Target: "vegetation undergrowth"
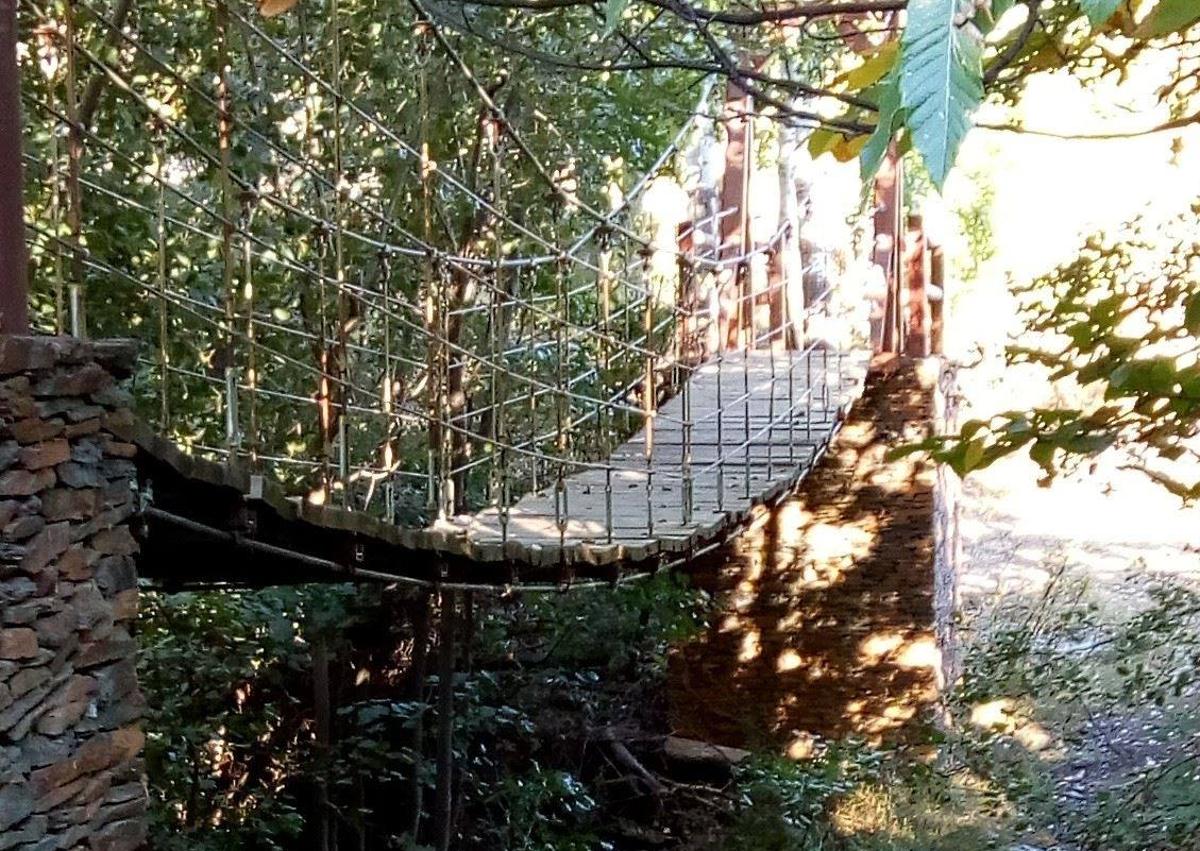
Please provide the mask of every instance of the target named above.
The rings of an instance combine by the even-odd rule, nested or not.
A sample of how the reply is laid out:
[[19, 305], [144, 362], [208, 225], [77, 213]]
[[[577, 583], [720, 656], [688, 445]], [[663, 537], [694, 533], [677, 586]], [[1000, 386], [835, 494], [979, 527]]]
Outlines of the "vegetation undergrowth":
[[[156, 849], [248, 849], [317, 847], [317, 834], [332, 835], [334, 845], [374, 848], [414, 847], [427, 822], [395, 803], [421, 801], [428, 811], [433, 797], [436, 676], [417, 645], [431, 618], [430, 600], [347, 586], [311, 586], [243, 592], [146, 593], [141, 619], [141, 677], [148, 704], [147, 766], [152, 794], [152, 841]], [[462, 811], [456, 814], [461, 848], [578, 849], [605, 847], [595, 829], [602, 807], [595, 785], [604, 779], [589, 742], [615, 722], [632, 729], [661, 729], [664, 707], [659, 692], [670, 642], [684, 639], [702, 625], [707, 599], [678, 579], [665, 575], [621, 588], [483, 602], [474, 606], [474, 638], [459, 652], [455, 682], [456, 760]], [[330, 729], [319, 730], [316, 673], [327, 667]], [[417, 677], [414, 664], [430, 669]]]
[[[569, 851], [663, 847], [700, 851], [967, 851], [1021, 847], [1103, 851], [1184, 851], [1200, 840], [1195, 707], [1200, 593], [1174, 580], [1157, 580], [1137, 603], [1114, 612], [1068, 565], [1057, 564], [1037, 597], [1005, 599], [965, 623], [964, 676], [937, 719], [916, 720], [901, 744], [883, 745], [854, 740], [820, 741], [805, 761], [756, 753], [723, 783], [673, 778], [655, 750], [669, 729], [662, 687], [671, 646], [688, 640], [704, 623], [711, 604], [679, 579], [662, 577], [614, 591], [476, 603], [471, 651], [460, 656], [455, 683], [458, 781], [457, 848]], [[410, 680], [420, 604], [382, 592], [329, 586], [239, 593], [148, 594], [143, 617], [142, 679], [150, 709], [147, 761], [154, 798], [154, 848], [239, 849], [314, 847], [323, 806], [337, 847], [418, 848], [428, 818], [416, 819], [396, 801], [433, 801], [436, 676], [414, 689]], [[327, 653], [334, 718], [328, 744], [321, 743], [314, 714], [314, 657]]]
[[[701, 848], [716, 851], [971, 851], [986, 849], [1069, 849], [1073, 851], [1189, 851], [1200, 843], [1200, 788], [1196, 681], [1200, 592], [1173, 579], [1146, 581], [1143, 575], [1130, 576], [1131, 592], [1117, 612], [1074, 570], [1062, 563], [1051, 566], [1049, 583], [1037, 597], [1005, 599], [965, 624], [964, 677], [945, 705], [939, 724], [927, 718], [910, 731], [903, 745], [881, 746], [851, 741], [819, 743], [811, 760], [758, 758], [740, 772], [737, 808], [728, 830]], [[1130, 610], [1134, 581], [1141, 597]]]

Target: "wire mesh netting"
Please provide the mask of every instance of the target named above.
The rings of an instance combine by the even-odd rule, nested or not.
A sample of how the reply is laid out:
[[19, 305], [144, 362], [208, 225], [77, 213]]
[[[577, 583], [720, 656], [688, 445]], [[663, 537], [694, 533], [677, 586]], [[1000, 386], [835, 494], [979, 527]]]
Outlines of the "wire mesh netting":
[[[564, 496], [572, 474], [648, 469], [655, 427], [677, 423], [686, 444], [707, 416], [660, 408], [708, 359], [725, 357], [728, 325], [735, 328], [733, 348], [801, 351], [810, 370], [821, 345], [804, 339], [805, 315], [822, 309], [823, 296], [804, 302], [797, 236], [784, 215], [773, 235], [750, 248], [734, 208], [689, 209], [689, 224], [664, 241], [647, 220], [643, 198], [660, 176], [681, 172], [683, 153], [699, 133], [713, 133], [711, 83], [683, 90], [691, 106], [667, 132], [632, 132], [645, 116], [563, 130], [598, 106], [550, 80], [520, 75], [445, 31], [418, 5], [342, 0], [299, 4], [290, 14], [268, 19], [247, 3], [43, 1], [23, 3], [28, 233], [34, 262], [34, 320], [44, 332], [136, 337], [144, 342], [135, 392], [139, 414], [193, 452], [245, 459], [297, 495], [415, 525], [491, 505], [502, 517], [521, 493], [552, 490]], [[687, 445], [671, 473], [683, 486], [682, 522], [689, 521], [692, 479], [751, 452], [750, 383], [726, 390], [711, 421], [721, 427], [726, 409], [745, 408], [746, 426], [717, 461], [693, 471]], [[818, 400], [811, 380], [772, 411], [767, 428], [794, 427]], [[646, 459], [622, 459], [613, 451], [641, 430]]]

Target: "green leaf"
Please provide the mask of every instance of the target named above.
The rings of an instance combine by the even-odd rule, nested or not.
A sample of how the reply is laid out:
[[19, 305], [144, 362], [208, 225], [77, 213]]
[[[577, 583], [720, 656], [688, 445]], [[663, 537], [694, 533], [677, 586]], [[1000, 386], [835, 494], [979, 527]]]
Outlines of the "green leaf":
[[997, 21], [1015, 5], [1016, 0], [993, 0], [992, 5], [992, 18]]
[[966, 442], [962, 463], [964, 470], [964, 475], [979, 467], [985, 456], [985, 445], [982, 440], [976, 439]]
[[901, 99], [898, 73], [893, 71], [883, 83], [877, 87], [879, 116], [877, 126], [863, 148], [860, 157], [860, 163], [863, 182], [869, 182], [874, 178], [890, 145], [901, 108]]
[[1031, 445], [1029, 452], [1030, 458], [1045, 470], [1049, 471], [1053, 470], [1053, 457], [1055, 448], [1052, 443], [1044, 442], [1040, 440]]
[[909, 21], [903, 36], [900, 89], [902, 106], [907, 110], [906, 122], [933, 181], [940, 188], [944, 185], [970, 124], [970, 117], [983, 99], [982, 68], [982, 45], [974, 26], [955, 26], [958, 0], [912, 0], [908, 7]]
[[817, 128], [809, 137], [807, 146], [810, 154], [814, 159], [832, 150], [843, 138], [842, 134], [826, 128]]
[[1154, 38], [1183, 30], [1200, 20], [1200, 5], [1194, 0], [1159, 0], [1158, 5], [1138, 28], [1136, 36], [1142, 38]]
[[1185, 311], [1184, 326], [1192, 335], [1200, 335], [1200, 291], [1189, 296], [1185, 303]]
[[855, 68], [841, 74], [834, 80], [835, 84], [843, 84], [851, 90], [862, 90], [879, 82], [892, 72], [896, 64], [896, 58], [899, 51], [899, 42], [891, 41], [882, 45], [876, 54], [868, 58], [860, 65]]
[[1093, 27], [1098, 27], [1104, 24], [1114, 15], [1121, 4], [1121, 0], [1080, 0], [1080, 5]]
[[622, 15], [629, 4], [629, 0], [606, 0], [604, 9], [605, 21], [605, 36], [610, 35], [616, 30], [620, 23]]

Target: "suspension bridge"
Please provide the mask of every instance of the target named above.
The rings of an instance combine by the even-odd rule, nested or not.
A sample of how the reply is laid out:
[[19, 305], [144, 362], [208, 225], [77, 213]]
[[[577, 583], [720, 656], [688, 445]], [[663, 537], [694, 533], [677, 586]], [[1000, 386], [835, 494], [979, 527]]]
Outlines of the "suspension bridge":
[[[336, 576], [470, 586], [607, 581], [696, 557], [734, 532], [752, 508], [789, 490], [821, 456], [865, 378], [867, 344], [837, 322], [839, 259], [803, 251], [795, 191], [784, 189], [771, 217], [753, 215], [749, 189], [758, 143], [748, 98], [699, 86], [688, 120], [635, 179], [585, 173], [574, 157], [539, 158], [530, 128], [510, 118], [487, 78], [421, 8], [405, 30], [413, 58], [414, 126], [402, 127], [365, 89], [346, 59], [349, 31], [334, 2], [319, 21], [303, 14], [266, 21], [238, 3], [218, 3], [197, 25], [212, 33], [212, 56], [182, 67], [147, 10], [139, 21], [84, 0], [67, 5], [65, 33], [47, 8], [27, 3], [34, 52], [23, 70], [27, 241], [34, 266], [33, 325], [46, 333], [139, 339], [132, 401], [138, 416], [121, 428], [138, 451], [145, 574], [175, 582], [272, 582]], [[726, 135], [724, 176], [718, 186], [687, 185], [688, 203], [668, 230], [647, 223], [646, 198], [658, 180], [686, 171], [686, 159], [719, 125]], [[457, 114], [469, 117], [474, 143], [439, 153], [430, 125], [444, 106], [435, 90], [448, 78], [475, 101]]]
[[[875, 209], [832, 237], [816, 221], [804, 129], [773, 122], [748, 93], [685, 70], [610, 79], [589, 109], [593, 80], [559, 87], [479, 39], [461, 38], [436, 2], [222, 0], [192, 5], [150, 0], [22, 0], [0, 4], [0, 746], [9, 765], [0, 792], [0, 828], [24, 847], [79, 844], [133, 851], [147, 831], [136, 628], [140, 589], [233, 589], [312, 582], [374, 582], [397, 588], [411, 617], [410, 696], [436, 704], [436, 741], [416, 731], [414, 779], [431, 748], [437, 775], [428, 820], [417, 778], [412, 830], [448, 850], [454, 838], [456, 649], [474, 627], [475, 592], [556, 591], [618, 584], [694, 561], [735, 537], [820, 465], [862, 390], [873, 353], [927, 354], [940, 334], [935, 248], [902, 222], [900, 157], [890, 153], [875, 184]], [[882, 539], [860, 603], [865, 617], [889, 616], [875, 586], [904, 580], [895, 560], [920, 567], [929, 511], [952, 542], [952, 511], [933, 511], [931, 489], [879, 475], [899, 424], [929, 420], [926, 389], [884, 379], [814, 477], [812, 526], [844, 533], [856, 521]], [[782, 634], [795, 617], [828, 631], [791, 582], [800, 562], [752, 556], [749, 574], [786, 573], [787, 586], [758, 592], [795, 609], [746, 612], [746, 634], [724, 650], [758, 655], [758, 617]], [[334, 721], [325, 640], [311, 646], [315, 738], [328, 744]], [[759, 659], [774, 676], [801, 664], [795, 655]], [[425, 681], [436, 623], [436, 701]], [[929, 593], [904, 587], [892, 596], [920, 604]], [[315, 808], [327, 833], [329, 800]]]

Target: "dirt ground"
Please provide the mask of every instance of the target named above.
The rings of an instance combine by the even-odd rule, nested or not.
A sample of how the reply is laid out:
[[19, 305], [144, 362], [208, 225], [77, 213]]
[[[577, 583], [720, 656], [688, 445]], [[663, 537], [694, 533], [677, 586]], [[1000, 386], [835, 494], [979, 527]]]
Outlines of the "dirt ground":
[[[1160, 582], [1200, 591], [1200, 507], [1188, 508], [1128, 465], [1130, 460], [1113, 452], [1044, 487], [1039, 485], [1040, 470], [1026, 458], [1007, 458], [965, 482], [962, 506], [963, 563], [959, 586], [965, 645], [981, 647], [1018, 612], [1043, 606], [1053, 584], [1071, 583], [1073, 599], [1091, 607], [1088, 623], [1119, 624], [1150, 604], [1148, 588]], [[1059, 813], [1092, 813], [1105, 794], [1137, 778], [1138, 773], [1200, 748], [1200, 741], [1180, 723], [1200, 702], [1191, 690], [1167, 705], [1124, 708], [1082, 706], [1084, 717], [1060, 718], [1058, 725], [1033, 725], [1023, 732], [1052, 778], [1054, 805]], [[1075, 847], [1060, 838], [1052, 824], [1030, 834], [1020, 851], [1074, 851]], [[1081, 637], [1068, 649], [1086, 669], [1109, 638], [1102, 632]], [[1045, 701], [1034, 707], [1053, 720], [1057, 708]], [[1065, 604], [1051, 601], [1047, 617], [1057, 617]]]

